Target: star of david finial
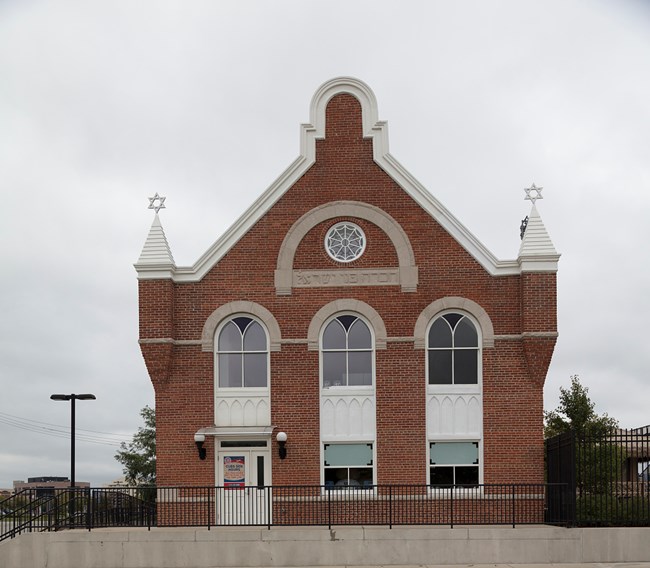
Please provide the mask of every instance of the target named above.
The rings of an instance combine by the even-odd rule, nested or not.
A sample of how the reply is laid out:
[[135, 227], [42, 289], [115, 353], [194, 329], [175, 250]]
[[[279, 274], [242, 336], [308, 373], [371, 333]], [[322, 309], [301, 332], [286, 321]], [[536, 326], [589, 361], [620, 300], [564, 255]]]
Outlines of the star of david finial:
[[534, 206], [536, 199], [543, 199], [543, 196], [541, 194], [543, 187], [537, 187], [533, 182], [530, 188], [524, 188], [526, 195], [525, 200], [530, 200]]
[[166, 197], [162, 197], [156, 192], [154, 196], [148, 198], [150, 202], [148, 209], [153, 209], [157, 214], [161, 208], [166, 208], [164, 204]]

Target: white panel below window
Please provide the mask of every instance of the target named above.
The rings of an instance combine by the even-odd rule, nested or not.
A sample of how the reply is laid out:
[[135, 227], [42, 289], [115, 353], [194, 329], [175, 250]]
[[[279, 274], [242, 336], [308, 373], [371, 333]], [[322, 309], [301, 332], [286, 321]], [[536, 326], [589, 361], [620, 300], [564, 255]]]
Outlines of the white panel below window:
[[376, 429], [375, 409], [376, 405], [374, 393], [363, 395], [358, 394], [348, 395], [343, 394], [321, 395], [320, 421], [321, 425], [321, 439], [331, 441], [359, 440], [361, 439], [374, 440]]
[[217, 395], [215, 402], [215, 425], [219, 427], [232, 426], [266, 426], [270, 424], [270, 404], [268, 395], [260, 396], [238, 396], [233, 394], [232, 396], [223, 396]]
[[478, 394], [428, 394], [427, 399], [427, 432], [428, 438], [438, 438], [446, 436], [476, 438], [480, 437], [482, 429], [482, 397]]

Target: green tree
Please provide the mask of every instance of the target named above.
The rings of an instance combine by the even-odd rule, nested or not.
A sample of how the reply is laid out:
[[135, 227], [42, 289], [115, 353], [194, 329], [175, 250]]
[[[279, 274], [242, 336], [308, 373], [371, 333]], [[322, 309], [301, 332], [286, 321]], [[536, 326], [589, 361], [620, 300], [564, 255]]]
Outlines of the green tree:
[[544, 436], [549, 438], [568, 431], [573, 430], [579, 438], [602, 438], [618, 426], [618, 421], [605, 413], [599, 416], [594, 409], [596, 404], [588, 397], [588, 388], [581, 384], [578, 375], [572, 375], [570, 388], [560, 387], [560, 403], [557, 409], [544, 413]]
[[544, 413], [545, 421], [544, 433], [547, 439], [563, 433], [572, 432], [575, 450], [576, 517], [580, 523], [610, 523], [612, 514], [611, 497], [615, 482], [619, 480], [627, 455], [625, 448], [613, 440], [611, 435], [618, 426], [617, 420], [605, 414], [599, 416], [595, 411], [595, 403], [588, 397], [588, 388], [581, 384], [578, 375], [573, 375], [569, 388], [560, 388], [560, 404], [556, 410]]
[[115, 455], [115, 459], [124, 466], [123, 470], [127, 483], [134, 485], [155, 485], [156, 477], [156, 449], [155, 426], [155, 410], [146, 405], [139, 413], [144, 420], [144, 426], [139, 427], [132, 440], [129, 444], [122, 442], [121, 448]]

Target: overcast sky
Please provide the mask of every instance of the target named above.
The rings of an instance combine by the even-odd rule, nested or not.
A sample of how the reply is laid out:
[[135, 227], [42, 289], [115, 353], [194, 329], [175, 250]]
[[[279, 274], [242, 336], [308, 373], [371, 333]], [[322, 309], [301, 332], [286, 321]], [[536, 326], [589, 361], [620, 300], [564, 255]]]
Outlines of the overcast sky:
[[[600, 413], [608, 412], [626, 428], [650, 424], [650, 355], [646, 332], [650, 318], [650, 3], [641, 1], [376, 1], [86, 2], [2, 0], [0, 12], [0, 488], [31, 476], [69, 476], [69, 404], [49, 400], [50, 393], [93, 392], [98, 400], [77, 403], [77, 432], [96, 441], [128, 439], [141, 423], [139, 409], [153, 402], [153, 391], [138, 347], [137, 284], [134, 267], [154, 216], [147, 198], [157, 192], [168, 199], [160, 214], [177, 266], [191, 265], [299, 155], [299, 123], [308, 122], [310, 97], [325, 80], [344, 75], [357, 77], [374, 89], [381, 119], [388, 121], [391, 153], [501, 260], [517, 258], [520, 222], [531, 208], [522, 189], [533, 182], [545, 189], [537, 208], [561, 257], [558, 278], [559, 339], [545, 386], [546, 409], [557, 406], [559, 388], [579, 373]], [[103, 484], [121, 476], [121, 466], [112, 458], [117, 447], [78, 440], [77, 479]]]

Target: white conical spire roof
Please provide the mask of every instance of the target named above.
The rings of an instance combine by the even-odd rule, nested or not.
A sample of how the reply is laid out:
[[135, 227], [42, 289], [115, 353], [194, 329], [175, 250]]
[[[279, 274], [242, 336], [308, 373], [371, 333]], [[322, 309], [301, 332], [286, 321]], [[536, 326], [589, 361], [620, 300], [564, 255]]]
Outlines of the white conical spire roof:
[[140, 256], [136, 264], [136, 268], [143, 267], [163, 267], [176, 266], [162, 226], [157, 212], [156, 214]]
[[531, 212], [528, 219], [528, 223], [525, 230], [519, 252], [519, 257], [524, 256], [540, 254], [557, 254], [549, 235], [544, 225], [535, 205], [533, 204]]
[[533, 204], [526, 228], [520, 246], [518, 258], [522, 270], [537, 271], [557, 270], [557, 262], [560, 256], [557, 252], [545, 227], [534, 203]]

